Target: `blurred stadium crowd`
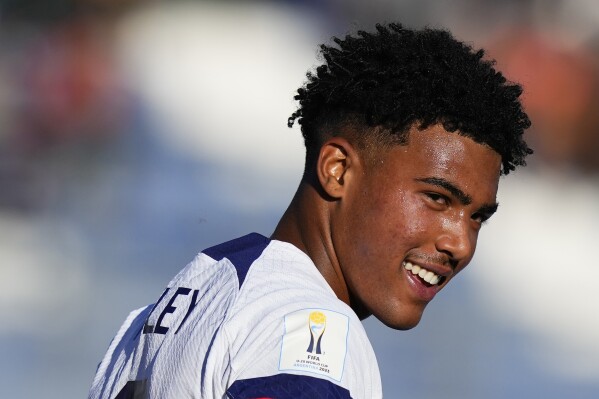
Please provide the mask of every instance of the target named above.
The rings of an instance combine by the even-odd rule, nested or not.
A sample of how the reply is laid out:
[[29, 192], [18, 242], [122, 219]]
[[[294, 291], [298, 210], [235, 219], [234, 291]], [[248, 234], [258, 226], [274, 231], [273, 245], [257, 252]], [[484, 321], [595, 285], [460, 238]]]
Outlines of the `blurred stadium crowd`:
[[303, 166], [301, 134], [286, 128], [286, 118], [295, 109], [292, 97], [315, 60], [317, 44], [359, 28], [371, 28], [374, 22], [397, 20], [409, 26], [447, 27], [460, 39], [485, 48], [508, 78], [524, 84], [524, 104], [534, 124], [527, 137], [535, 152], [526, 169], [502, 181], [499, 216], [484, 229], [471, 271], [437, 300], [421, 326], [410, 332], [387, 331], [372, 319], [366, 322], [380, 361], [385, 397], [452, 398], [546, 397], [596, 398], [599, 387], [599, 294], [594, 284], [599, 278], [596, 250], [599, 232], [599, 4], [591, 0], [455, 1], [379, 0], [267, 1], [5, 0], [0, 2], [0, 354], [0, 391], [3, 397], [75, 398], [85, 396], [96, 365], [126, 312], [151, 302], [173, 274], [204, 247], [254, 230], [269, 235], [293, 194]]

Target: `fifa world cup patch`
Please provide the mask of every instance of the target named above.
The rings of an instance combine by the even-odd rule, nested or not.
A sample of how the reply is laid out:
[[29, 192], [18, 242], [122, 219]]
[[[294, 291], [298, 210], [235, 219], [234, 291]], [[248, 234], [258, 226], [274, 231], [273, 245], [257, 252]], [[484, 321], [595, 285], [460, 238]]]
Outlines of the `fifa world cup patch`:
[[342, 378], [347, 348], [347, 341], [349, 329], [349, 316], [334, 311], [323, 309], [303, 309], [286, 315], [284, 319], [285, 330], [282, 341], [279, 370], [295, 370], [324, 375], [340, 382]]

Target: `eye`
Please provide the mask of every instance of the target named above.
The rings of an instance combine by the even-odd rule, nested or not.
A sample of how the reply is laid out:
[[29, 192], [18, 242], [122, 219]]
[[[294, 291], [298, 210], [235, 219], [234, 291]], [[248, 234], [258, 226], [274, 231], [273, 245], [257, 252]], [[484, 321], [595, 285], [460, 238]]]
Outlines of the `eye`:
[[432, 202], [437, 205], [445, 206], [449, 204], [449, 202], [448, 198], [444, 195], [438, 193], [432, 192], [427, 192], [425, 194], [431, 202]]
[[489, 215], [482, 213], [477, 213], [479, 212], [475, 213], [474, 213], [471, 218], [476, 222], [482, 225], [483, 224], [489, 219], [491, 215]]

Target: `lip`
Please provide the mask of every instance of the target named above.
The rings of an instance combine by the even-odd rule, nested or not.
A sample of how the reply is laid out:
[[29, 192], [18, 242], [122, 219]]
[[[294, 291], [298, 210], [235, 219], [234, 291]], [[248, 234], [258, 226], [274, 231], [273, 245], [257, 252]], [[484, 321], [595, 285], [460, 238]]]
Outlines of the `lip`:
[[403, 267], [403, 272], [405, 273], [408, 283], [412, 291], [418, 299], [427, 302], [431, 301], [435, 296], [439, 289], [439, 285], [432, 286], [428, 286], [424, 285], [420, 278], [404, 268]]
[[[412, 293], [419, 299], [424, 302], [428, 302], [432, 300], [440, 289], [442, 289], [440, 285], [429, 286], [425, 285], [421, 279], [410, 271], [406, 270], [402, 264], [401, 268], [406, 277], [406, 280], [411, 289]], [[446, 270], [438, 274], [439, 268], [426, 268], [441, 276], [447, 277], [448, 274]]]

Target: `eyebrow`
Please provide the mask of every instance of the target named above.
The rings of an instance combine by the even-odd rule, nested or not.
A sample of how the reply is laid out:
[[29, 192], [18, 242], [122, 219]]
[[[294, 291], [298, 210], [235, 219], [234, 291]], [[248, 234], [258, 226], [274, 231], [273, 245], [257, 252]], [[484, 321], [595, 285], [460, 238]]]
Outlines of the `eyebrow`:
[[[436, 177], [428, 177], [424, 178], [416, 178], [415, 180], [436, 186], [444, 189], [451, 193], [455, 197], [456, 197], [461, 204], [466, 205], [470, 205], [472, 202], [472, 197], [460, 189], [455, 185], [449, 181], [445, 179]], [[484, 204], [479, 208], [478, 212], [482, 213], [489, 216], [496, 212], [498, 208], [499, 203], [491, 203], [489, 204]]]

